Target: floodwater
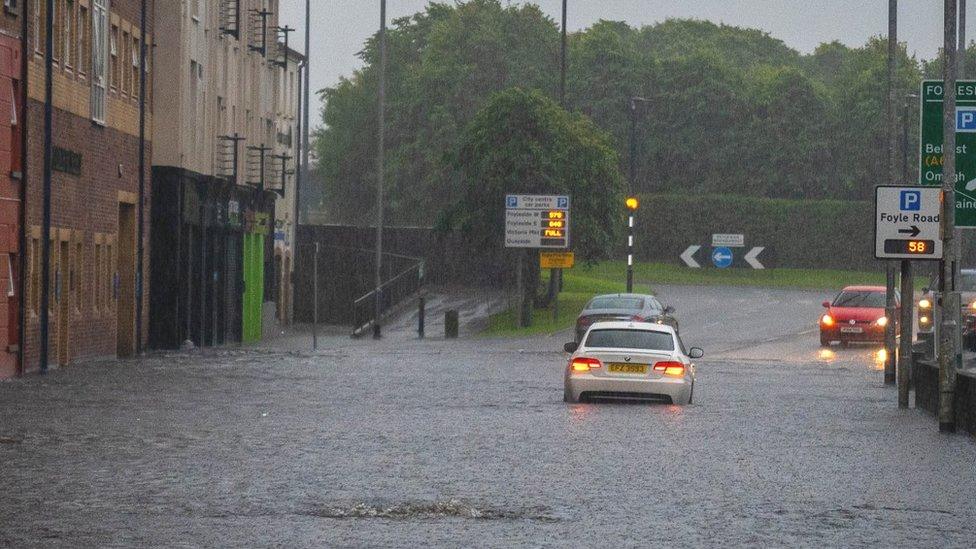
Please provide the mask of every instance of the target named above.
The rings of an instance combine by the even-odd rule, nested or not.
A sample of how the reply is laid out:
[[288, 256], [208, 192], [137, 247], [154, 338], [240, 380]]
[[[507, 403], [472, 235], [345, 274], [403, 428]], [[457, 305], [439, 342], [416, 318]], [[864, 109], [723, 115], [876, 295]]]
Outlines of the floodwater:
[[377, 342], [325, 336], [320, 353], [296, 349], [293, 341], [266, 349], [227, 350], [204, 354], [161, 354], [136, 362], [90, 364], [0, 385], [0, 546], [328, 546], [333, 547], [476, 546], [864, 546], [969, 547], [976, 545], [976, 446], [972, 437], [939, 435], [936, 422], [919, 410], [898, 410], [894, 388], [884, 387], [873, 347], [819, 349], [815, 324], [824, 295], [814, 292], [664, 286], [660, 296], [677, 307], [686, 344], [704, 347], [693, 406], [562, 403], [563, 340], [572, 336], [514, 339], [410, 340], [406, 334]]

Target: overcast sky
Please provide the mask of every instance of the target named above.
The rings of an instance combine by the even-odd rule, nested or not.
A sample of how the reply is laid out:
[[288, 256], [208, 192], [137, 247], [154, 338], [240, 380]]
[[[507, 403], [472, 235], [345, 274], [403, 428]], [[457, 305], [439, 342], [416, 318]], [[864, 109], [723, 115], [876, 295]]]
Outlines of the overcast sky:
[[[761, 29], [804, 53], [811, 52], [819, 43], [837, 40], [852, 46], [862, 45], [870, 36], [887, 34], [887, 0], [569, 0], [568, 28], [572, 31], [584, 29], [600, 19], [623, 20], [634, 26], [650, 24], [672, 17], [689, 17], [727, 24]], [[379, 0], [311, 0], [312, 18], [312, 91], [335, 85], [341, 76], [348, 76], [361, 65], [357, 55], [365, 41], [379, 26]], [[899, 5], [899, 40], [908, 43], [909, 51], [923, 58], [933, 58], [942, 42], [942, 2], [934, 0], [903, 0]], [[304, 44], [304, 20], [305, 0], [281, 0], [283, 22], [299, 29], [293, 36], [297, 44]], [[388, 15], [390, 19], [412, 14], [423, 9], [428, 0], [388, 0]], [[534, 0], [557, 22], [560, 16], [561, 0]], [[969, 6], [968, 21], [976, 21], [976, 6]], [[320, 109], [318, 101], [313, 98], [315, 114]], [[976, 36], [975, 27], [969, 36]]]

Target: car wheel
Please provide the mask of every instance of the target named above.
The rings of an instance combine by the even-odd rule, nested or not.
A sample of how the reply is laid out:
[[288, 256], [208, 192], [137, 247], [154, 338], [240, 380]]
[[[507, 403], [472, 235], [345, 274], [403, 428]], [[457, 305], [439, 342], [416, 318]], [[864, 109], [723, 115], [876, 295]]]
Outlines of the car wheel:
[[691, 392], [690, 392], [688, 404], [690, 405], [693, 404], [694, 393], [694, 389], [695, 385], [693, 381], [691, 388]]
[[571, 391], [567, 388], [564, 388], [563, 402], [567, 403], [574, 403], [578, 402], [573, 398]]
[[821, 333], [820, 338], [820, 343], [821, 347], [829, 347], [831, 343], [830, 339], [828, 337]]

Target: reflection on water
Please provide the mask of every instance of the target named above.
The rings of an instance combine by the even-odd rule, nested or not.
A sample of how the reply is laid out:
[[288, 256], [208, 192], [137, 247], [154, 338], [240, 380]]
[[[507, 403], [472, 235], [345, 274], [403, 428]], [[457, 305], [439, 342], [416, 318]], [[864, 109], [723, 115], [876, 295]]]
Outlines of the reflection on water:
[[883, 348], [877, 351], [873, 354], [874, 358], [874, 365], [876, 370], [883, 370], [885, 366], [887, 359], [887, 350]]
[[819, 350], [818, 357], [821, 361], [830, 362], [834, 361], [836, 358], [836, 353], [832, 350], [827, 348], [823, 348]]

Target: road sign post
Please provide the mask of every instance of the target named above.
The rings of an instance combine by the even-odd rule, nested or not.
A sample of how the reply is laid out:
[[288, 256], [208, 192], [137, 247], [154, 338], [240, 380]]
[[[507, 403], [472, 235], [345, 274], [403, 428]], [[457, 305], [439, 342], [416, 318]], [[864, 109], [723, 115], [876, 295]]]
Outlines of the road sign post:
[[931, 187], [878, 186], [876, 190], [875, 233], [875, 258], [885, 260], [895, 259], [902, 260], [937, 260], [943, 258], [943, 241], [940, 235], [941, 211], [941, 189]]
[[[528, 327], [531, 323], [531, 300], [527, 298], [523, 271], [527, 249], [553, 250], [564, 250], [570, 246], [570, 197], [563, 195], [520, 195], [510, 194], [505, 196], [505, 248], [519, 248], [516, 276], [520, 302], [519, 321], [520, 327]], [[558, 314], [558, 303], [554, 308], [554, 314]]]

